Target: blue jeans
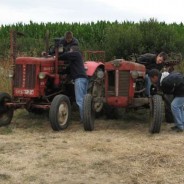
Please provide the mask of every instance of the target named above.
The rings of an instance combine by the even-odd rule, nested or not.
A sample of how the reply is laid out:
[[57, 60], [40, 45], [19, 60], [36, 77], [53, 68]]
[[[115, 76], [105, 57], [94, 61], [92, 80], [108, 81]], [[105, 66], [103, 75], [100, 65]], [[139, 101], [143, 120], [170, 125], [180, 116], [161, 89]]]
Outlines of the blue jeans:
[[145, 76], [145, 93], [149, 98], [150, 96], [150, 92], [151, 84], [152, 84], [150, 79], [147, 73]]
[[171, 105], [172, 115], [173, 113], [175, 125], [179, 128], [183, 130], [184, 130], [184, 97], [175, 97], [172, 102]]
[[84, 96], [87, 94], [88, 80], [87, 78], [78, 78], [76, 79], [75, 80], [74, 86], [75, 88], [75, 94], [76, 102], [79, 107], [80, 117], [82, 121], [83, 119], [83, 104]]

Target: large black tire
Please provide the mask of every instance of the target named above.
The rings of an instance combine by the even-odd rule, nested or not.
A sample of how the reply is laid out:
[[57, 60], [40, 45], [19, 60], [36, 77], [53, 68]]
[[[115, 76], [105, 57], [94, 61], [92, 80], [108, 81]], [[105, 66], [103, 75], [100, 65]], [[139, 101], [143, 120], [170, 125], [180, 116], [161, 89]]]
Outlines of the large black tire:
[[11, 96], [10, 95], [6, 93], [0, 92], [0, 126], [5, 126], [10, 124], [13, 117], [14, 109], [5, 105], [6, 102], [11, 102], [12, 100]]
[[163, 114], [162, 113], [162, 97], [159, 95], [154, 95], [150, 101], [151, 118], [150, 126], [149, 128], [149, 132], [153, 134], [154, 133], [159, 133], [161, 128]]
[[51, 104], [50, 110], [49, 113], [49, 118], [51, 125], [51, 126], [54, 131], [58, 131], [66, 129], [68, 127], [71, 115], [71, 106], [70, 101], [68, 97], [64, 95], [58, 95], [56, 96], [55, 96]]
[[83, 114], [83, 120], [84, 130], [87, 131], [93, 131], [94, 129], [95, 113], [93, 109], [93, 105], [92, 102], [93, 104], [92, 96], [91, 94], [87, 94], [87, 96], [86, 94], [84, 98], [83, 109], [84, 107]]

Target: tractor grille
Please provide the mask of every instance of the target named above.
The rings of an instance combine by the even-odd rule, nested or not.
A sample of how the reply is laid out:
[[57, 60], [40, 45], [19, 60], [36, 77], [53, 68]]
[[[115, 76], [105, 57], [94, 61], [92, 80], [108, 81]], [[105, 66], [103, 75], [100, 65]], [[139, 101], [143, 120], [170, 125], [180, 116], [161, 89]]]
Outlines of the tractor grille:
[[21, 87], [22, 87], [23, 72], [23, 65], [18, 64], [20, 65], [15, 65], [15, 74], [14, 83], [14, 87], [18, 88]]
[[[24, 69], [23, 65], [18, 64], [18, 65], [15, 66], [15, 70], [14, 87], [17, 88], [22, 88], [31, 89], [35, 87], [36, 79], [36, 65], [29, 64], [25, 65], [24, 73], [23, 71], [23, 67]], [[24, 80], [26, 81], [23, 81]]]
[[119, 74], [119, 96], [127, 96], [129, 95], [129, 91], [130, 77], [130, 71], [120, 71]]
[[[119, 83], [118, 87], [119, 91], [118, 89], [118, 96], [128, 96], [129, 94], [130, 77], [130, 71], [120, 71], [119, 69], [119, 76], [118, 80], [119, 78], [118, 85]], [[116, 76], [115, 71], [111, 71], [109, 72], [108, 73], [108, 79], [109, 77], [108, 86], [108, 90], [107, 92], [108, 96], [115, 96], [116, 94], [116, 89], [115, 85], [116, 81]]]
[[30, 65], [26, 65], [26, 79], [25, 88], [30, 89], [34, 88], [35, 87], [36, 77], [36, 65], [34, 65], [28, 64]]

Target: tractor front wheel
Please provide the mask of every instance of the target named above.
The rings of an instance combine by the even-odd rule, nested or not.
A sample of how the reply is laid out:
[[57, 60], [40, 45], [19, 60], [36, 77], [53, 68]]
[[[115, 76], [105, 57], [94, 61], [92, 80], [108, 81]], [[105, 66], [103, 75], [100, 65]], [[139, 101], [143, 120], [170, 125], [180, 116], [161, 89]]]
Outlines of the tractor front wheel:
[[58, 131], [66, 129], [68, 127], [70, 118], [71, 116], [71, 106], [70, 101], [68, 97], [64, 95], [58, 95], [56, 96], [55, 96], [51, 104], [50, 110], [49, 113], [49, 117], [52, 129], [55, 131]]
[[83, 118], [84, 130], [87, 131], [93, 131], [94, 129], [95, 113], [94, 109], [93, 108], [93, 104], [92, 95], [90, 94], [86, 94], [88, 95], [85, 95], [84, 99], [83, 114]]
[[150, 98], [150, 106], [151, 120], [149, 130], [150, 133], [159, 133], [161, 128], [163, 114], [162, 116], [162, 97], [159, 95], [154, 95], [153, 95], [151, 100]]
[[6, 106], [6, 102], [11, 102], [12, 100], [11, 96], [10, 95], [6, 93], [0, 92], [0, 126], [5, 126], [10, 124], [13, 117], [13, 115], [14, 109], [11, 107]]

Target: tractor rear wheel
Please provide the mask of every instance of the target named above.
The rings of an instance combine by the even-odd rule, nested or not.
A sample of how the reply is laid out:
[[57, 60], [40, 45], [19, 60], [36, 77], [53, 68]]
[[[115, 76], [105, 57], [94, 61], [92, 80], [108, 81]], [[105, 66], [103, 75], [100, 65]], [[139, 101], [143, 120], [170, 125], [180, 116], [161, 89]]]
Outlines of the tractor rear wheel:
[[13, 115], [14, 109], [11, 107], [6, 106], [6, 102], [11, 102], [12, 100], [11, 96], [7, 93], [0, 92], [0, 126], [5, 126], [10, 124], [13, 117]]
[[87, 96], [86, 94], [84, 98], [83, 113], [83, 118], [84, 130], [87, 131], [93, 131], [94, 129], [95, 113], [94, 109], [93, 108], [93, 103], [92, 96], [91, 94], [87, 94]]
[[70, 101], [68, 97], [64, 95], [59, 95], [55, 96], [51, 104], [50, 110], [49, 113], [49, 117], [52, 129], [55, 131], [58, 131], [66, 129], [68, 127], [71, 115], [71, 106]]
[[161, 128], [162, 118], [163, 117], [162, 112], [162, 97], [159, 95], [153, 95], [151, 100], [150, 98], [150, 104], [151, 120], [149, 130], [150, 133], [159, 133]]

